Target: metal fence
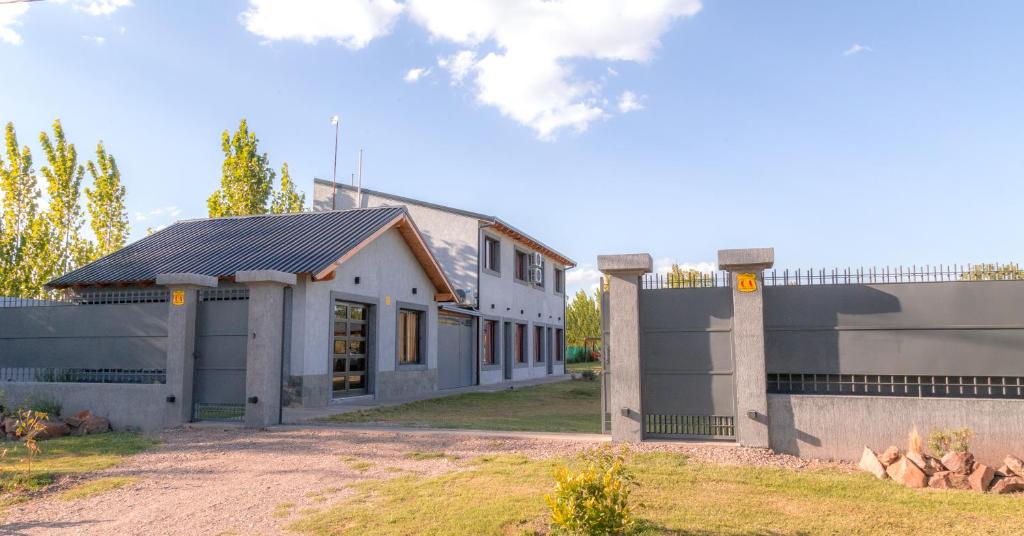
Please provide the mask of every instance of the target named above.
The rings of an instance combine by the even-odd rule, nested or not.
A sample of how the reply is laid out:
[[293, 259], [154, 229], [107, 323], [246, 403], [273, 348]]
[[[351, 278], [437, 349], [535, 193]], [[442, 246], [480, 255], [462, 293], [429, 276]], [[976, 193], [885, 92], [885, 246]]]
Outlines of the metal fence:
[[106, 369], [84, 368], [32, 367], [7, 367], [0, 369], [0, 382], [40, 382], [63, 383], [99, 383], [162, 384], [166, 383], [166, 369]]
[[705, 288], [730, 287], [730, 274], [725, 271], [715, 271], [713, 272], [656, 273], [643, 275], [641, 288], [645, 290], [675, 289], [688, 288]]
[[166, 289], [133, 289], [131, 290], [113, 290], [77, 293], [67, 292], [54, 293], [51, 297], [41, 298], [0, 297], [0, 308], [60, 306], [83, 305], [125, 304], [132, 303], [164, 303], [168, 301], [170, 295]]
[[801, 285], [872, 284], [953, 282], [964, 281], [1007, 281], [1024, 280], [1024, 270], [1016, 263], [993, 264], [972, 264], [891, 266], [854, 268], [788, 269], [765, 271], [763, 277], [765, 285], [774, 286]]
[[827, 374], [768, 374], [767, 379], [768, 392], [775, 394], [804, 394], [952, 398], [995, 398], [1024, 399], [1024, 377], [976, 376], [883, 375]]

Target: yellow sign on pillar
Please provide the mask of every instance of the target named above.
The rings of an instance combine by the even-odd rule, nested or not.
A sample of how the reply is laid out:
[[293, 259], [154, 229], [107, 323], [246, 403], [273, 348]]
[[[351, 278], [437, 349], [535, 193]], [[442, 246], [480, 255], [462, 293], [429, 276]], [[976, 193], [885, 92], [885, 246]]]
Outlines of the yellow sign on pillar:
[[176, 306], [180, 306], [184, 305], [185, 301], [185, 294], [184, 290], [176, 290], [172, 292], [172, 305]]
[[738, 273], [736, 276], [737, 291], [744, 293], [750, 293], [758, 290], [757, 275], [754, 273]]
[[386, 295], [385, 298], [385, 305], [391, 305], [391, 297], [390, 295]]

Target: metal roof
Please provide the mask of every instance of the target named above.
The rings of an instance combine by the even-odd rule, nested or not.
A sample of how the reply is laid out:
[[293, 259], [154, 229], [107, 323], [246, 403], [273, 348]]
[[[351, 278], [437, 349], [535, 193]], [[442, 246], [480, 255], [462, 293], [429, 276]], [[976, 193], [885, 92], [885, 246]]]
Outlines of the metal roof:
[[[370, 189], [363, 187], [361, 191], [366, 194], [387, 198], [405, 204], [412, 204], [443, 211], [458, 215], [477, 219], [487, 224], [496, 226], [504, 230], [511, 231], [511, 235], [515, 238], [521, 238], [532, 246], [561, 261], [568, 268], [572, 268], [578, 265], [575, 261], [554, 249], [537, 240], [498, 217], [456, 208]], [[336, 186], [341, 190], [356, 191], [360, 189], [355, 186], [314, 178], [314, 182], [329, 186]]]
[[155, 281], [157, 274], [172, 273], [194, 273], [217, 277], [230, 277], [240, 270], [275, 270], [298, 274], [316, 274], [332, 265], [399, 218], [407, 218], [405, 207], [374, 208], [275, 215], [265, 215], [188, 220], [178, 222], [111, 254], [49, 282], [48, 286], [58, 288], [81, 285], [139, 283]]

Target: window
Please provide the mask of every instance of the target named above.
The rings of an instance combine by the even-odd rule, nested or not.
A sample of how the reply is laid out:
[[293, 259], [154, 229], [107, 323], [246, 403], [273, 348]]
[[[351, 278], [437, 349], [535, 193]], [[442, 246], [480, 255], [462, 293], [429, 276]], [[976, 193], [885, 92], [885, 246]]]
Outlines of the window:
[[515, 359], [516, 363], [523, 364], [527, 363], [527, 353], [526, 326], [523, 324], [516, 324], [515, 329]]
[[535, 362], [541, 363], [545, 361], [544, 340], [544, 327], [540, 326], [536, 326], [535, 329], [534, 344], [535, 354]]
[[487, 236], [484, 239], [483, 257], [484, 259], [484, 268], [491, 271], [500, 273], [500, 243], [497, 239]]
[[483, 365], [495, 365], [497, 362], [497, 321], [491, 320], [485, 320], [483, 328]]
[[555, 360], [558, 362], [562, 362], [564, 359], [564, 333], [563, 329], [556, 329], [555, 334]]
[[399, 364], [419, 364], [423, 363], [423, 357], [421, 354], [421, 325], [422, 313], [418, 311], [402, 309], [399, 311], [398, 334], [398, 356]]
[[528, 270], [529, 266], [528, 261], [528, 253], [516, 249], [515, 254], [515, 279], [519, 281], [527, 281]]
[[559, 268], [554, 268], [554, 292], [560, 294], [564, 293], [564, 288], [565, 282], [564, 278], [565, 274], [564, 270]]

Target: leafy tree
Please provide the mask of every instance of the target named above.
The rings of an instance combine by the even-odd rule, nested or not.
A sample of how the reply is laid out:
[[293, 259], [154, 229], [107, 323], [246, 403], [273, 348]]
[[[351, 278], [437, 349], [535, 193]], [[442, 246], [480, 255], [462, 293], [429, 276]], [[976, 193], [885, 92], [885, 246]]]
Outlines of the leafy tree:
[[225, 156], [222, 168], [221, 186], [208, 199], [208, 211], [210, 217], [264, 214], [268, 212], [268, 202], [271, 198], [275, 173], [271, 167], [266, 153], [259, 154], [258, 139], [255, 134], [249, 131], [246, 120], [242, 118], [238, 130], [232, 135], [226, 129], [222, 134], [222, 149]]
[[972, 269], [961, 274], [961, 279], [978, 281], [985, 280], [1024, 280], [1024, 271], [1015, 263], [1009, 263], [1007, 264], [978, 264], [973, 266]]
[[87, 207], [90, 215], [90, 224], [97, 241], [93, 252], [93, 259], [107, 255], [123, 247], [127, 240], [129, 229], [128, 217], [124, 202], [125, 188], [121, 182], [119, 169], [113, 156], [107, 153], [101, 140], [97, 145], [96, 151], [97, 161], [87, 163], [88, 170], [93, 179], [93, 189], [86, 188], [85, 191], [88, 201]]
[[46, 278], [66, 273], [75, 268], [87, 260], [90, 254], [90, 244], [78, 235], [84, 222], [80, 201], [81, 185], [84, 174], [84, 167], [78, 164], [75, 146], [67, 142], [60, 120], [56, 119], [53, 124], [53, 141], [44, 131], [40, 135], [40, 141], [48, 163], [40, 171], [47, 180], [48, 206], [46, 217], [48, 221], [50, 235], [45, 258], [39, 260], [45, 266]]
[[701, 286], [707, 275], [699, 271], [691, 269], [683, 269], [677, 264], [673, 264], [670, 271], [666, 275], [666, 284], [667, 288], [691, 288]]
[[600, 294], [596, 290], [593, 296], [588, 296], [584, 291], [580, 289], [566, 308], [566, 343], [571, 346], [582, 346], [586, 338], [597, 338], [601, 336]]
[[284, 214], [304, 211], [305, 195], [297, 192], [289, 173], [288, 163], [284, 163], [281, 170], [281, 174], [280, 189], [273, 194], [273, 199], [271, 205], [271, 212], [277, 214]]
[[0, 296], [22, 296], [32, 287], [33, 271], [32, 262], [42, 244], [40, 238], [45, 237], [43, 222], [38, 213], [38, 199], [40, 194], [32, 167], [32, 157], [28, 146], [19, 148], [14, 123], [7, 123], [5, 131], [6, 162], [0, 157], [0, 188], [3, 194], [3, 216], [0, 220]]

